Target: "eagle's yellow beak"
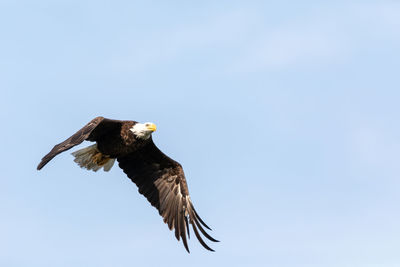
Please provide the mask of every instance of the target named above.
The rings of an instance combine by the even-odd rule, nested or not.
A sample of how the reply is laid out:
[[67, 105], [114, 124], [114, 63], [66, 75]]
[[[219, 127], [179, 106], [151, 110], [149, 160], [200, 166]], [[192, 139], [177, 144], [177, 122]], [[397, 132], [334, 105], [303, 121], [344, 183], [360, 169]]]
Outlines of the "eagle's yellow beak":
[[152, 132], [156, 131], [157, 128], [155, 124], [153, 123], [146, 123], [146, 128]]

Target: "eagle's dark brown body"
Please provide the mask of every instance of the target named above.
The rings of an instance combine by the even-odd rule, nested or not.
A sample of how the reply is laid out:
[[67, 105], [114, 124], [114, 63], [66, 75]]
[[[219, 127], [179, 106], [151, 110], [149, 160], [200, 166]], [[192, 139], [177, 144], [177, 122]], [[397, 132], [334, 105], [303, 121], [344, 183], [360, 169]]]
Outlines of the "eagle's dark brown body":
[[204, 231], [203, 226], [210, 229], [201, 219], [195, 210], [191, 201], [184, 173], [181, 165], [167, 156], [158, 149], [153, 142], [151, 136], [146, 139], [139, 138], [130, 130], [138, 122], [132, 121], [128, 121], [112, 120], [101, 117], [97, 117], [90, 122], [72, 136], [63, 142], [55, 146], [48, 154], [44, 156], [37, 168], [39, 170], [45, 166], [50, 160], [60, 153], [69, 149], [83, 142], [84, 140], [97, 142], [97, 150], [106, 157], [113, 158], [119, 162], [119, 165], [127, 175], [138, 187], [140, 193], [144, 195], [153, 206], [158, 209], [159, 213], [167, 224], [170, 230], [175, 229], [175, 236], [179, 241], [181, 237], [186, 250], [189, 252], [186, 233], [189, 235], [189, 224], [191, 224], [195, 234], [200, 243], [208, 250], [212, 250], [202, 239], [198, 230], [207, 238], [212, 241], [218, 242]]
[[95, 131], [90, 134], [88, 138], [89, 141], [96, 141], [98, 149], [104, 154], [114, 158], [117, 158], [133, 152], [138, 150], [149, 142], [151, 140], [142, 140], [135, 137], [132, 131], [129, 130], [138, 122], [132, 121], [122, 121], [115, 127], [111, 128], [106, 132], [97, 132]]

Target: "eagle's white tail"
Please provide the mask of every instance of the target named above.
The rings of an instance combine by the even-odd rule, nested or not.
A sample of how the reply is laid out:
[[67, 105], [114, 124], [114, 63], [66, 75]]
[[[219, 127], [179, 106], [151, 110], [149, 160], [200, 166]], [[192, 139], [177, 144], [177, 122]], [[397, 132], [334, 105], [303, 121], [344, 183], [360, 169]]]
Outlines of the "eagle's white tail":
[[109, 171], [112, 167], [115, 161], [115, 159], [103, 154], [97, 149], [97, 145], [95, 143], [94, 145], [78, 150], [72, 153], [71, 153], [75, 158], [74, 160], [80, 167], [95, 171], [95, 172], [104, 167], [104, 171]]

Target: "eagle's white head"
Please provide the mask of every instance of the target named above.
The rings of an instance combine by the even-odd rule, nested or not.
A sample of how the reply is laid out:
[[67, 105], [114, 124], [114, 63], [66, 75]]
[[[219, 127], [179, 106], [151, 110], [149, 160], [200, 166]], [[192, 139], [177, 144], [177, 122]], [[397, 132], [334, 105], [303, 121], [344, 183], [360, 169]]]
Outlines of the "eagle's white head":
[[156, 126], [155, 124], [150, 122], [145, 122], [147, 123], [137, 123], [130, 129], [134, 134], [137, 138], [143, 139], [147, 139], [151, 136], [152, 132], [156, 131]]

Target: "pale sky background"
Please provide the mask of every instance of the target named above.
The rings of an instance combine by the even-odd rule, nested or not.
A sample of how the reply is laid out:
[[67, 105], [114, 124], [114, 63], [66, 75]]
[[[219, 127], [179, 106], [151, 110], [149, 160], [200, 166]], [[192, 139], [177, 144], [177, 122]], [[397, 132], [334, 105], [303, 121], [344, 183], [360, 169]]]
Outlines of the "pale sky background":
[[[0, 0], [0, 117], [1, 121], [0, 238], [0, 267], [204, 266], [339, 267], [400, 267], [400, 128], [399, 124], [400, 106], [400, 3], [396, 1], [165, 1], [32, 1]], [[213, 230], [211, 234], [222, 242], [210, 245], [217, 251], [213, 253], [204, 250], [193, 236], [189, 243], [191, 254], [187, 254], [182, 244], [177, 242], [154, 208], [137, 192], [137, 188], [116, 165], [109, 173], [80, 170], [69, 153], [61, 154], [38, 173], [36, 167], [42, 156], [97, 115], [113, 118], [156, 122], [158, 129], [153, 138], [160, 149], [183, 165], [196, 209]]]

